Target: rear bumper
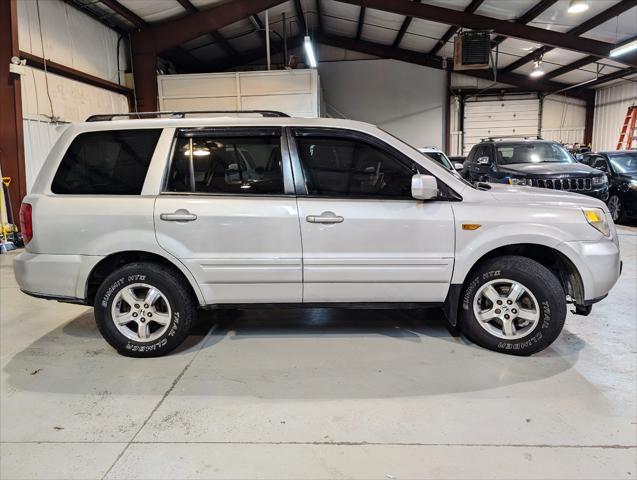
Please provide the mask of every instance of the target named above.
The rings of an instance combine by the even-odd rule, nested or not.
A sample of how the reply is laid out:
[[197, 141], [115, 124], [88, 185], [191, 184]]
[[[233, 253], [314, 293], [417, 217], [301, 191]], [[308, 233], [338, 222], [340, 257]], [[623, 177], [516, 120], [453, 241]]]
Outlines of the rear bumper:
[[609, 239], [605, 238], [599, 241], [575, 241], [562, 243], [557, 248], [572, 260], [580, 274], [584, 289], [584, 304], [589, 305], [604, 298], [615, 284], [620, 276], [621, 270], [620, 252], [616, 243]]
[[74, 303], [83, 303], [86, 296], [86, 281], [94, 266], [104, 257], [100, 256], [66, 255], [36, 254], [24, 252], [15, 257], [13, 264], [15, 277], [20, 289], [29, 295]]

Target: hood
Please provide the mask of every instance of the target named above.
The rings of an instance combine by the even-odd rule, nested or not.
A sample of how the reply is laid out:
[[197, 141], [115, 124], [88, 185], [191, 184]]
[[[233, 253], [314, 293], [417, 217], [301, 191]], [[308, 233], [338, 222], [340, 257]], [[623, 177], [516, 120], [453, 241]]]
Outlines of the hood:
[[589, 177], [602, 174], [602, 172], [587, 165], [580, 163], [556, 163], [543, 162], [539, 163], [518, 163], [514, 164], [498, 165], [499, 172], [517, 175], [536, 177], [560, 177], [583, 176]]
[[621, 173], [623, 174], [619, 174], [618, 176], [621, 180], [626, 181], [637, 180], [637, 173]]
[[541, 188], [518, 186], [512, 186], [504, 184], [491, 184], [487, 184], [491, 187], [488, 191], [496, 201], [509, 204], [516, 203], [527, 205], [556, 205], [563, 206], [570, 205], [580, 207], [590, 207], [605, 208], [605, 204], [599, 200], [585, 195], [574, 193]]

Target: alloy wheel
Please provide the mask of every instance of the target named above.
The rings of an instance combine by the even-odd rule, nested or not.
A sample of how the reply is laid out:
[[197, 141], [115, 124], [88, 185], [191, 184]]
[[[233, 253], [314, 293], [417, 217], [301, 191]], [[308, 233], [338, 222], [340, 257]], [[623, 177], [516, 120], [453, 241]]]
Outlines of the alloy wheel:
[[118, 292], [112, 304], [111, 311], [112, 320], [119, 331], [125, 336], [131, 340], [142, 343], [152, 342], [164, 335], [170, 325], [172, 316], [169, 302], [163, 293], [156, 287], [142, 283], [138, 283], [127, 286]]
[[516, 340], [524, 337], [533, 331], [540, 321], [540, 308], [536, 298], [530, 290], [520, 282], [507, 279], [497, 279], [486, 283], [476, 293], [473, 304], [473, 312], [480, 326], [493, 336], [507, 340]]

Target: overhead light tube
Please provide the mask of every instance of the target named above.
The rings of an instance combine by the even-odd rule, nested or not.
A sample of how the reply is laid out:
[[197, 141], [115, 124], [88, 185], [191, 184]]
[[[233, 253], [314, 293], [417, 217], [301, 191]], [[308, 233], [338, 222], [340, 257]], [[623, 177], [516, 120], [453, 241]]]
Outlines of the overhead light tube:
[[617, 57], [632, 51], [637, 50], [637, 40], [634, 40], [630, 42], [615, 48], [610, 51], [610, 57]]
[[588, 10], [589, 6], [586, 0], [570, 0], [568, 10], [569, 13], [580, 13], [585, 11]]
[[316, 58], [312, 44], [309, 36], [305, 36], [304, 39], [304, 48], [306, 53], [306, 57], [309, 64], [311, 68], [315, 68], [317, 67], [317, 63]]

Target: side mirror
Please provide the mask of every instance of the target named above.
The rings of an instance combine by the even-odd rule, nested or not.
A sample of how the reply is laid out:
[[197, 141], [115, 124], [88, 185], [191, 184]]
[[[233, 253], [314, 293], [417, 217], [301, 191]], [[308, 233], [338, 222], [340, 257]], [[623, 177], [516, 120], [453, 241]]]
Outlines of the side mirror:
[[464, 167], [465, 166], [461, 163], [454, 163], [453, 167], [454, 165], [455, 170], [459, 171], [463, 169]]
[[575, 157], [577, 161], [579, 161], [583, 160], [584, 157], [583, 154], [579, 153], [574, 155], [576, 156]]
[[488, 156], [482, 156], [477, 159], [476, 162], [479, 165], [487, 165], [491, 162], [490, 161]]
[[434, 176], [421, 174], [416, 174], [412, 176], [411, 189], [412, 197], [419, 200], [428, 200], [436, 198], [439, 192], [438, 189], [437, 180]]

